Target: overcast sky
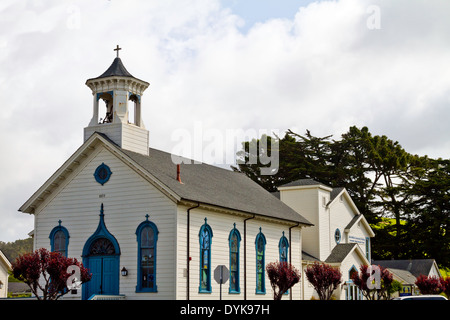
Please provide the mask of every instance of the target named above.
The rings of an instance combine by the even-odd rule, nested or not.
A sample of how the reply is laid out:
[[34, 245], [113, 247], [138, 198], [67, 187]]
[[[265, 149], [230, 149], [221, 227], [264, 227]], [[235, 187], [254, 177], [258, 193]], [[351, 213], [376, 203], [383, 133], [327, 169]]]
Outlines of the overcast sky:
[[365, 0], [314, 1], [298, 0], [207, 0], [139, 1], [97, 0], [73, 1], [1, 0], [0, 5], [0, 95], [2, 99], [0, 111], [0, 145], [2, 152], [0, 160], [0, 242], [26, 238], [33, 227], [33, 216], [16, 211], [64, 162], [83, 142], [83, 128], [87, 126], [92, 116], [92, 94], [84, 82], [103, 73], [113, 61], [115, 45], [121, 45], [120, 58], [131, 74], [150, 83], [142, 98], [143, 118], [150, 135], [150, 147], [172, 152], [179, 142], [172, 139], [176, 132], [193, 132], [199, 127], [203, 133], [219, 132], [224, 135], [227, 130], [277, 130], [281, 133], [290, 128], [301, 134], [308, 129], [316, 136], [333, 135], [337, 139], [352, 126], [367, 126], [373, 134], [384, 135], [398, 142], [410, 153], [446, 158], [450, 158], [450, 18], [450, 0], [397, 0], [393, 1]]

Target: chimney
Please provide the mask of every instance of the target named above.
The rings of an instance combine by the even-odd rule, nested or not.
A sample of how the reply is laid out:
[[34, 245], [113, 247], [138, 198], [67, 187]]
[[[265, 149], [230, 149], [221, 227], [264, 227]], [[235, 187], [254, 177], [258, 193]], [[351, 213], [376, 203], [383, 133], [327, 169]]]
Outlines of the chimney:
[[182, 183], [180, 173], [181, 173], [181, 169], [180, 164], [177, 164], [177, 181], [180, 183]]

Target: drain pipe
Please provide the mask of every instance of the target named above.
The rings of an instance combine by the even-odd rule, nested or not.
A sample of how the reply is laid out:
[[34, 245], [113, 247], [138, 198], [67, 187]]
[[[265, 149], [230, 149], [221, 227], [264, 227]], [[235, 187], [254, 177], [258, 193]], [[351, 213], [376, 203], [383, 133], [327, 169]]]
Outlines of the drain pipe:
[[246, 227], [246, 223], [247, 221], [255, 218], [255, 214], [253, 214], [253, 217], [248, 218], [244, 220], [244, 300], [247, 300], [247, 257], [246, 253], [247, 249], [247, 245], [246, 234], [247, 236]]
[[[290, 227], [289, 228], [289, 243], [291, 247], [291, 250], [289, 250], [289, 262], [292, 266], [292, 249], [291, 232], [292, 228], [297, 227], [301, 224], [300, 223], [296, 223], [298, 224]], [[292, 290], [293, 292], [292, 288], [289, 293], [290, 293], [290, 300], [292, 300]], [[300, 254], [300, 262], [301, 260], [301, 252]], [[301, 271], [301, 268], [300, 269]]]
[[187, 209], [187, 262], [186, 260], [187, 266], [187, 276], [187, 300], [191, 299], [190, 298], [190, 259], [191, 261], [190, 254], [190, 210], [194, 209], [199, 207], [200, 205], [198, 202], [197, 205], [193, 207]]

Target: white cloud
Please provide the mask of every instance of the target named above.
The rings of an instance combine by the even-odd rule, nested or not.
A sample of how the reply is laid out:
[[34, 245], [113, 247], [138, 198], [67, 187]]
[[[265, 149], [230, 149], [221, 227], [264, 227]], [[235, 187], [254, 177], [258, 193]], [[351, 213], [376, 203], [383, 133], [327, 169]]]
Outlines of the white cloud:
[[[225, 129], [294, 129], [301, 134], [308, 128], [317, 136], [343, 134], [351, 125], [366, 126], [375, 134], [383, 134], [401, 143], [409, 152], [449, 158], [450, 154], [450, 127], [447, 123], [450, 118], [450, 73], [448, 67], [450, 22], [447, 18], [450, 3], [446, 1], [382, 1], [343, 0], [312, 3], [286, 18], [269, 19], [241, 31], [245, 21], [217, 1], [86, 1], [1, 1], [0, 8], [0, 94], [4, 98], [0, 112], [0, 146], [4, 153], [0, 161], [1, 189], [10, 191], [0, 195], [0, 216], [6, 220], [0, 226], [0, 240], [15, 240], [14, 235], [26, 236], [32, 226], [32, 218], [24, 215], [31, 222], [19, 231], [12, 232], [17, 209], [82, 143], [82, 130], [90, 121], [92, 109], [92, 94], [84, 84], [86, 79], [100, 75], [111, 63], [115, 54], [112, 50], [118, 43], [123, 49], [119, 55], [130, 73], [151, 83], [143, 97], [144, 121], [150, 132], [151, 146], [171, 152], [175, 143], [168, 138], [175, 130], [184, 128], [192, 132], [196, 121], [201, 121], [204, 130], [217, 129], [225, 133]], [[366, 24], [372, 13], [366, 10], [373, 5], [380, 8], [380, 29], [369, 29]]]

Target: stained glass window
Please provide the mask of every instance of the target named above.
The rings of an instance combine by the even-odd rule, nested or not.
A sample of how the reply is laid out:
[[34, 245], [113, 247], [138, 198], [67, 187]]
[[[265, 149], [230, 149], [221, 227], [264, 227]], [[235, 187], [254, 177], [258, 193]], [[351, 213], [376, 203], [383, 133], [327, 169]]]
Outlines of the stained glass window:
[[284, 235], [284, 231], [283, 234], [279, 242], [280, 263], [281, 262], [287, 262], [288, 260], [288, 252], [289, 244], [287, 239]]
[[158, 235], [158, 230], [155, 224], [148, 220], [149, 215], [146, 215], [146, 220], [139, 225], [136, 232], [138, 244], [138, 277], [137, 292], [157, 292], [156, 279], [157, 279], [156, 272], [156, 260], [157, 256], [156, 251], [156, 247]]
[[50, 238], [51, 250], [53, 252], [60, 252], [63, 256], [67, 256], [68, 245], [69, 241], [69, 234], [66, 228], [61, 225], [61, 219], [57, 222], [59, 223], [51, 232], [49, 238]]
[[202, 226], [199, 233], [200, 251], [200, 279], [199, 292], [211, 292], [211, 245], [212, 231], [210, 227], [207, 223], [207, 219], [205, 217], [205, 222]]
[[230, 276], [229, 293], [240, 293], [239, 278], [239, 250], [241, 237], [239, 232], [236, 228], [236, 224], [234, 224], [234, 227], [230, 233], [229, 239], [230, 257]]
[[99, 238], [93, 242], [90, 248], [89, 253], [90, 256], [109, 255], [114, 255], [115, 253], [115, 249], [113, 244], [109, 239], [105, 238]]
[[260, 231], [257, 236], [255, 241], [256, 247], [256, 293], [265, 293], [265, 250], [266, 240], [264, 235], [261, 231], [260, 227]]

